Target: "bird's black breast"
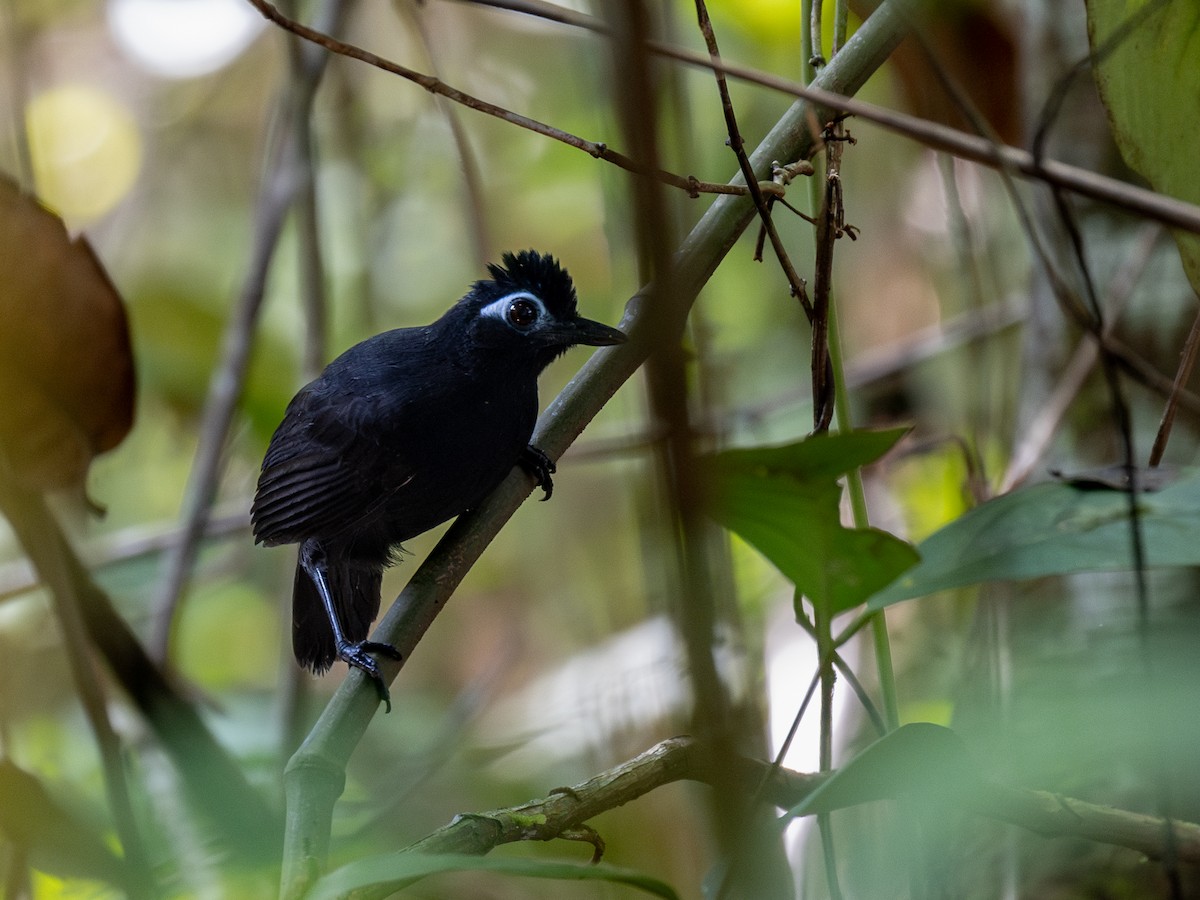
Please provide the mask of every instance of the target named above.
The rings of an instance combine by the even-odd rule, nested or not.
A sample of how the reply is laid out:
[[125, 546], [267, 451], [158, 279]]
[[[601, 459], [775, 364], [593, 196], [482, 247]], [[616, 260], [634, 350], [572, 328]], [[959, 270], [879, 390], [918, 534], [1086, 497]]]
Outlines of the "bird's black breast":
[[371, 561], [385, 559], [393, 545], [413, 537], [474, 506], [507, 475], [528, 443], [536, 417], [536, 374], [464, 364], [460, 355], [447, 354], [445, 343], [427, 328], [390, 331], [349, 349], [294, 398], [266, 453], [252, 512], [256, 540], [269, 544], [292, 543], [315, 537], [353, 557]]
[[529, 441], [536, 420], [536, 386], [474, 379], [457, 372], [438, 385], [429, 385], [404, 413], [395, 417], [397, 426], [391, 443], [405, 463], [401, 482], [393, 484], [394, 500], [386, 504], [387, 527], [395, 543], [413, 537], [478, 504], [506, 476]]

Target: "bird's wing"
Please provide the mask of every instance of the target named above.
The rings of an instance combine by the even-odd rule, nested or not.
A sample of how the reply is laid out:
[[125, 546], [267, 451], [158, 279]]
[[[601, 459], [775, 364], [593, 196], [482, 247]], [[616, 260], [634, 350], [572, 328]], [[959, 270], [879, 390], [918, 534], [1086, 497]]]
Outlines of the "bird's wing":
[[370, 521], [386, 499], [411, 476], [392, 448], [381, 447], [377, 403], [369, 396], [350, 396], [327, 392], [310, 385], [293, 400], [271, 442], [264, 460], [251, 513], [255, 540], [269, 545], [296, 542], [308, 537], [335, 536], [355, 525]]

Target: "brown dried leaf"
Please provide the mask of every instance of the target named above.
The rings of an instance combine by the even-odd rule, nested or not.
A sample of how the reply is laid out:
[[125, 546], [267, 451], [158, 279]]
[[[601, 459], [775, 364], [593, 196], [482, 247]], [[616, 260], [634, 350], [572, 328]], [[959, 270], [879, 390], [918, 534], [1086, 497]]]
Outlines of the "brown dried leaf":
[[[959, 87], [1004, 144], [1020, 144], [1022, 139], [1018, 63], [1017, 18], [995, 2], [982, 3], [971, 0], [946, 1], [925, 5], [921, 22], [922, 45], [913, 35], [907, 38], [888, 60], [897, 76], [909, 110], [922, 118], [974, 133], [975, 125], [965, 117], [944, 86], [941, 77], [930, 61], [930, 53], [953, 84]], [[852, 7], [862, 17], [878, 6], [878, 0], [853, 0]]]
[[123, 301], [85, 238], [71, 239], [60, 218], [23, 193], [15, 182], [0, 175], [0, 427], [0, 452], [11, 471], [27, 485], [43, 489], [81, 485], [92, 457], [117, 445], [131, 429], [134, 397], [134, 367]]

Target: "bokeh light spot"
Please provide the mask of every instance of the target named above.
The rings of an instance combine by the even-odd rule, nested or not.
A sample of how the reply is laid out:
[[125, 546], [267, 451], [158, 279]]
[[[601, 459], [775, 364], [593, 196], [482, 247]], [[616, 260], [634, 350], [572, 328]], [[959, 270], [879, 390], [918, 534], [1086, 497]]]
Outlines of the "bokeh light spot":
[[27, 106], [26, 117], [37, 192], [40, 199], [73, 224], [98, 219], [114, 207], [133, 185], [139, 171], [142, 151], [141, 139], [132, 114], [121, 102], [102, 89], [84, 85], [66, 85], [50, 89], [35, 96]]
[[132, 60], [151, 73], [168, 78], [190, 78], [207, 74], [222, 68], [242, 53], [265, 26], [266, 20], [243, 0], [110, 0], [107, 7], [109, 26], [115, 41]]

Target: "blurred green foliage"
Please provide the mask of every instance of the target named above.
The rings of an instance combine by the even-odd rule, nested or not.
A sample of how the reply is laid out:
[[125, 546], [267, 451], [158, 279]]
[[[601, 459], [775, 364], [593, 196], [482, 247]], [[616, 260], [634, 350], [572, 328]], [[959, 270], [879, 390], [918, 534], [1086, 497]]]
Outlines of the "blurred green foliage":
[[[721, 588], [722, 648], [748, 754], [769, 758], [778, 748], [814, 667], [810, 639], [791, 623], [794, 584], [831, 575], [813, 533], [872, 535], [886, 551], [844, 546], [838, 608], [853, 609], [911, 558], [907, 545], [948, 524], [960, 536], [1004, 503], [1029, 517], [1005, 530], [992, 521], [976, 535], [982, 551], [926, 540], [924, 566], [963, 570], [903, 594], [955, 590], [889, 608], [901, 709], [952, 727], [991, 775], [1152, 813], [1164, 782], [1181, 818], [1200, 819], [1200, 783], [1179, 749], [1194, 746], [1196, 590], [1192, 555], [1170, 552], [1151, 580], [1152, 628], [1144, 644], [1130, 577], [1085, 575], [1087, 554], [1124, 559], [1120, 501], [1061, 485], [1033, 487], [965, 512], [998, 484], [1081, 338], [1061, 322], [1001, 177], [976, 167], [947, 163], [864, 122], [852, 121], [841, 175], [856, 240], [838, 242], [834, 289], [855, 423], [914, 428], [889, 456], [840, 447], [836, 466], [821, 473], [817, 517], [759, 470], [735, 513], [767, 516], [784, 541], [769, 549], [729, 514], [731, 567]], [[393, 686], [394, 713], [376, 718], [353, 757], [334, 829], [332, 867], [393, 852], [465, 812], [511, 805], [581, 779], [691, 725], [689, 687], [680, 647], [650, 626], [681, 608], [669, 585], [674, 552], [639, 379], [620, 391], [562, 462], [552, 504], [525, 504], [476, 566]], [[18, 0], [0, 23], [12, 64], [3, 70], [1, 168], [34, 187], [22, 145], [23, 104], [60, 85], [91, 84], [136, 123], [138, 175], [110, 212], [61, 210], [71, 228], [85, 228], [128, 304], [140, 387], [135, 429], [123, 445], [93, 465], [88, 491], [110, 511], [101, 521], [59, 497], [57, 515], [124, 617], [146, 642], [153, 633], [163, 548], [183, 505], [211, 380], [260, 229], [256, 200], [270, 180], [287, 72], [284, 37], [269, 28], [230, 64], [206, 75], [174, 79], [144, 71], [115, 44], [102, 4]], [[574, 275], [586, 316], [614, 322], [641, 282], [626, 174], [565, 146], [462, 108], [449, 109], [421, 89], [350, 59], [332, 59], [315, 103], [315, 178], [327, 317], [324, 359], [379, 329], [425, 323], [443, 312], [502, 250], [536, 247], [560, 257]], [[167, 670], [272, 807], [282, 808], [279, 772], [345, 671], [314, 679], [296, 672], [289, 650], [291, 548], [260, 549], [238, 524], [204, 540], [193, 583], [174, 622]], [[34, 779], [0, 791], [0, 803], [47, 791], [42, 808], [84, 830], [75, 871], [59, 864], [61, 846], [2, 827], [0, 870], [13, 897], [104, 896], [107, 888], [58, 875], [102, 874], [112, 826], [95, 823], [105, 800], [100, 763], [67, 675], [60, 634], [5, 525], [0, 524], [0, 758]], [[346, 39], [584, 138], [618, 144], [607, 51], [601, 37], [492, 8], [444, 1], [354, 5]], [[753, 225], [704, 288], [686, 334], [695, 417], [707, 444], [733, 454], [800, 440], [810, 429], [808, 323], [773, 262], [755, 263]], [[833, 815], [849, 895], [896, 896], [912, 868], [947, 897], [995, 897], [1008, 872], [1020, 897], [1094, 896], [1085, 889], [1164, 891], [1136, 854], [1021, 839], [972, 817], [923, 846], [875, 806]], [[120, 690], [104, 679], [152, 860], [170, 895], [266, 896], [275, 886], [274, 862], [241, 866], [220, 855], [209, 824], [190, 816], [179, 777]], [[272, 262], [251, 366], [225, 452], [217, 509], [246, 510], [268, 437], [303, 378], [302, 264], [313, 250], [291, 220]], [[1101, 286], [1135, 275], [1113, 333], [1168, 377], [1195, 307], [1175, 251], [1161, 241], [1139, 260], [1139, 221], [1081, 206], [1081, 234]], [[612, 864], [696, 897], [716, 858], [703, 789], [674, 784], [597, 818]], [[662, 65], [664, 164], [675, 172], [723, 182], [736, 170], [710, 73]], [[790, 1], [712, 2], [713, 23], [726, 58], [798, 79], [801, 19]], [[1104, 379], [1093, 371], [1042, 451], [1036, 473], [1115, 462], [1121, 445]], [[1027, 52], [1019, 84], [1005, 82], [965, 31], [934, 30], [930, 55], [980, 54], [972, 84], [1027, 121], [1073, 57]], [[483, 871], [429, 881], [421, 896], [625, 897], [632, 887], [501, 878]], [[1069, 95], [1056, 152], [1099, 170], [1114, 165], [1106, 127], [1088, 84]], [[1145, 498], [1151, 554], [1193, 542], [1192, 476], [1177, 508]], [[751, 147], [774, 124], [791, 99], [734, 82], [739, 126]], [[866, 478], [873, 532], [842, 527], [835, 477], [877, 458]], [[1126, 382], [1137, 448], [1148, 447], [1161, 412], [1162, 394]], [[1065, 547], [1047, 496], [1106, 511], [1074, 522], [1097, 543]], [[777, 207], [775, 220], [803, 275], [811, 273], [811, 226]], [[825, 896], [812, 833], [796, 838], [791, 863], [808, 896]], [[667, 39], [698, 50], [692, 3], [655, 6]], [[527, 871], [585, 859], [578, 846], [505, 848]], [[954, 24], [982, 15], [1017, 45], [1019, 26], [1003, 3], [954, 4]], [[384, 583], [387, 604], [442, 530], [413, 540]], [[869, 724], [855, 709], [838, 716], [839, 764], [869, 740]], [[673, 240], [683, 236], [712, 200], [670, 194]], [[908, 81], [889, 65], [863, 91], [865, 99], [896, 106]], [[1084, 51], [1083, 11], [1040, 2], [1043, 11]], [[1197, 428], [1190, 410], [1179, 421], [1168, 456], [1193, 463]], [[584, 362], [582, 349], [555, 364], [542, 381], [543, 405]], [[843, 647], [869, 691], [878, 689], [870, 648]], [[815, 742], [798, 741], [787, 766], [815, 769]], [[984, 577], [1040, 576], [1022, 584], [975, 586]], [[1165, 685], [1143, 680], [1146, 646]], [[808, 212], [808, 186], [796, 184], [787, 199]], [[1174, 111], [1193, 109], [1166, 90], [1159, 99]], [[1054, 243], [1053, 260], [1070, 271], [1069, 251]], [[861, 756], [857, 773], [889, 774]], [[1048, 564], [1021, 569], [1028, 551]]]

